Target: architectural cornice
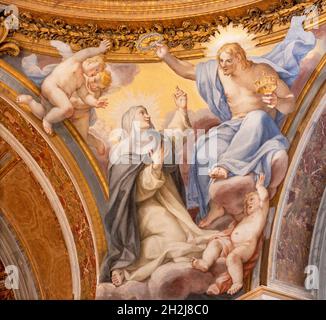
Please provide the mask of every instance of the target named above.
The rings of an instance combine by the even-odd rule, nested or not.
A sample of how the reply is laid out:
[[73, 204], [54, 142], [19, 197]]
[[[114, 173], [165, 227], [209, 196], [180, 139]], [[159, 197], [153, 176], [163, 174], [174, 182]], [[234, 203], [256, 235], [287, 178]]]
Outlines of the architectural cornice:
[[[204, 17], [213, 14], [225, 12], [233, 14], [244, 13], [248, 8], [257, 7], [264, 10], [272, 4], [276, 4], [280, 2], [276, 0], [269, 1], [257, 0], [179, 0], [172, 1], [170, 0], [150, 1], [138, 0], [134, 1], [128, 0], [85, 0], [81, 1], [77, 0], [67, 0], [63, 1], [57, 0], [3, 0], [2, 2], [6, 4], [14, 4], [22, 11], [28, 11], [41, 17], [52, 16], [61, 17], [73, 21], [82, 21], [87, 22], [92, 21], [102, 24], [121, 22], [147, 22], [151, 24], [154, 21], [180, 20], [195, 17]], [[287, 3], [294, 1], [283, 1]]]
[[[57, 56], [58, 52], [48, 44], [50, 40], [60, 40], [71, 45], [74, 50], [79, 50], [86, 47], [97, 46], [103, 38], [112, 40], [112, 50], [106, 55], [109, 61], [143, 62], [158, 61], [153, 53], [141, 54], [136, 51], [135, 43], [142, 34], [149, 32], [157, 32], [163, 35], [165, 41], [176, 56], [185, 59], [193, 59], [203, 57], [205, 44], [217, 30], [219, 26], [236, 25], [241, 25], [251, 33], [255, 34], [259, 45], [265, 45], [278, 41], [285, 35], [292, 16], [305, 14], [310, 8], [316, 8], [318, 12], [318, 24], [324, 23], [326, 19], [326, 10], [325, 1], [320, 0], [314, 1], [285, 0], [279, 1], [247, 1], [235, 0], [231, 1], [215, 0], [191, 1], [185, 0], [173, 1], [71, 1], [46, 1], [42, 0], [32, 1], [11, 1], [5, 0], [4, 3], [13, 3], [18, 6], [20, 27], [13, 34], [13, 38], [19, 42], [21, 47], [42, 54]], [[317, 23], [313, 20], [310, 24]], [[89, 3], [92, 2], [92, 10]]]

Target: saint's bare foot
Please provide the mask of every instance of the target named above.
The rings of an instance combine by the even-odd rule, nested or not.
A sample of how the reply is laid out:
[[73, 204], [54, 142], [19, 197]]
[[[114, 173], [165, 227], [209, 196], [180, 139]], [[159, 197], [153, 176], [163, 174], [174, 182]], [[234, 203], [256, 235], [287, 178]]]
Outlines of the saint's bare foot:
[[211, 218], [209, 214], [199, 222], [198, 226], [201, 228], [205, 228], [209, 226], [215, 219]]
[[51, 125], [47, 120], [43, 119], [43, 128], [45, 132], [49, 135], [53, 135], [52, 123]]
[[205, 261], [201, 259], [192, 258], [192, 267], [195, 269], [197, 269], [203, 272], [207, 272], [208, 271], [208, 267]]
[[112, 272], [111, 279], [114, 286], [118, 287], [122, 285], [124, 278], [123, 272], [120, 270], [113, 270]]
[[219, 295], [220, 293], [220, 291], [216, 284], [215, 283], [211, 285], [210, 285], [206, 292], [208, 296], [209, 295]]
[[209, 225], [211, 223], [206, 222], [208, 221], [208, 217], [207, 217], [205, 218], [204, 218], [199, 222], [198, 226], [201, 228], [203, 228]]
[[227, 292], [228, 294], [233, 295], [239, 291], [243, 286], [243, 283], [234, 283]]
[[19, 103], [29, 104], [31, 103], [33, 99], [32, 96], [28, 95], [19, 95], [18, 97], [17, 95], [16, 102]]
[[227, 179], [228, 175], [228, 171], [225, 169], [221, 167], [216, 168], [218, 169], [218, 178], [223, 179]]
[[214, 221], [218, 218], [220, 217], [220, 215], [214, 211], [215, 212], [210, 211], [209, 212], [206, 217], [201, 220], [198, 225], [201, 228], [205, 228], [207, 227]]
[[222, 167], [217, 167], [213, 169], [212, 169], [210, 173], [209, 174], [210, 177], [215, 180], [222, 179], [227, 179], [228, 177], [228, 171]]
[[200, 228], [204, 228], [209, 227], [210, 224], [214, 221], [220, 217], [224, 215], [224, 208], [222, 207], [217, 207], [214, 203], [210, 202], [210, 209], [206, 217], [201, 220], [198, 225]]

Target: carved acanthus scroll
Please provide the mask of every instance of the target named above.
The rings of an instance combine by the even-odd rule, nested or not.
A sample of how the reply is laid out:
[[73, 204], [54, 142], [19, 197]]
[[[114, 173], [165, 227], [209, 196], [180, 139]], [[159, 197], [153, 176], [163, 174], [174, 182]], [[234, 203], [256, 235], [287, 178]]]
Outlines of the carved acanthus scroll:
[[1, 18], [0, 16], [0, 56], [3, 55], [7, 55], [16, 56], [20, 53], [20, 49], [17, 42], [10, 37], [10, 31], [5, 22], [6, 20], [5, 21], [6, 16], [2, 16]]

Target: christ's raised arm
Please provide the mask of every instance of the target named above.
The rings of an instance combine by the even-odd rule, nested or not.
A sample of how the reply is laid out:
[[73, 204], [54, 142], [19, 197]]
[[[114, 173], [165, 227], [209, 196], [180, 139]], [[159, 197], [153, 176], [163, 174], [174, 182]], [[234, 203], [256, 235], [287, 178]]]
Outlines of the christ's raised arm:
[[168, 47], [166, 45], [158, 44], [157, 45], [157, 49], [156, 53], [158, 57], [162, 59], [175, 73], [184, 78], [191, 80], [196, 80], [195, 66], [192, 64], [188, 62], [184, 61], [178, 59], [174, 56], [168, 51]]

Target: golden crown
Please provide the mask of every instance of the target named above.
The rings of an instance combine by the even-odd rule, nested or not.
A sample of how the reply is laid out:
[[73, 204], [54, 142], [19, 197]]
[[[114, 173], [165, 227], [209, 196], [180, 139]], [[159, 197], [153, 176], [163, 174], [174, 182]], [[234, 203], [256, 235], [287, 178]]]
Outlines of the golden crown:
[[136, 48], [140, 51], [148, 51], [156, 47], [156, 44], [160, 43], [163, 39], [163, 37], [161, 34], [153, 32], [152, 32], [141, 36], [137, 42], [136, 43]]

